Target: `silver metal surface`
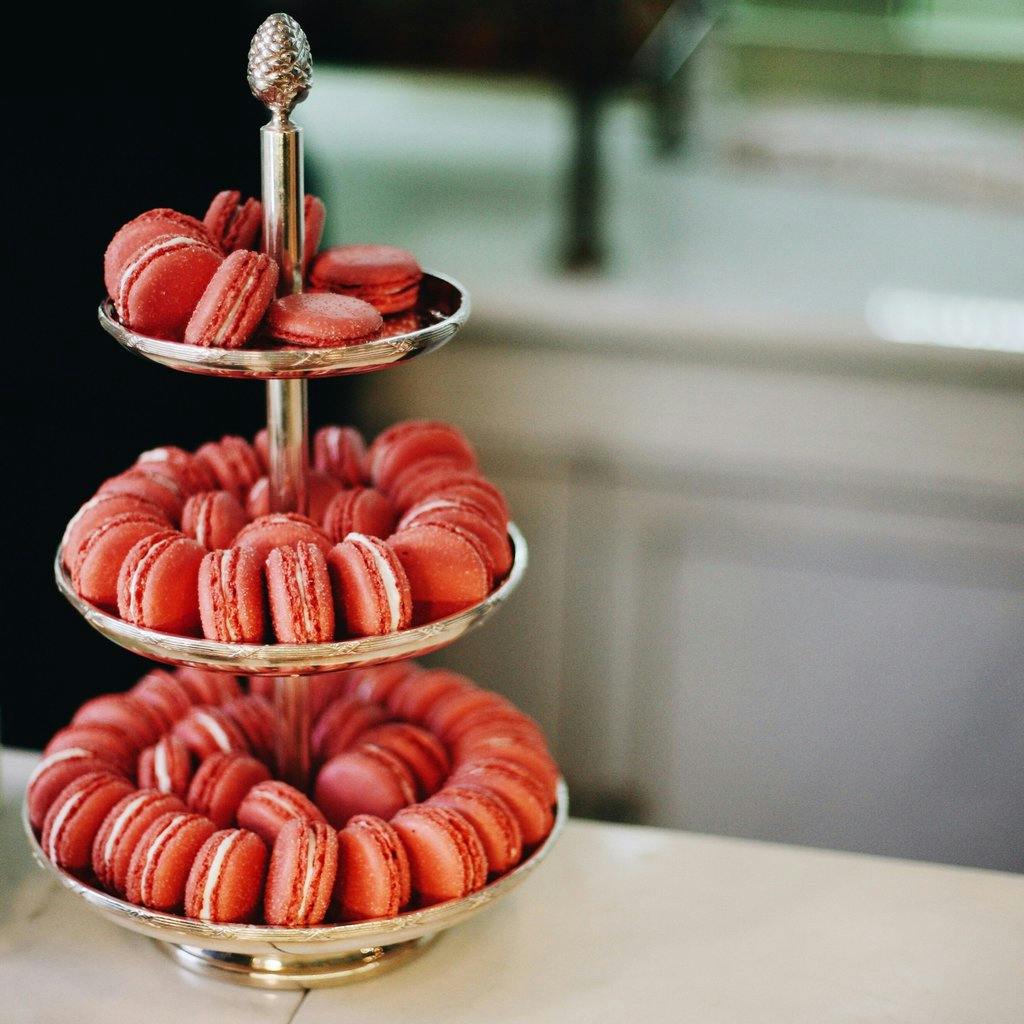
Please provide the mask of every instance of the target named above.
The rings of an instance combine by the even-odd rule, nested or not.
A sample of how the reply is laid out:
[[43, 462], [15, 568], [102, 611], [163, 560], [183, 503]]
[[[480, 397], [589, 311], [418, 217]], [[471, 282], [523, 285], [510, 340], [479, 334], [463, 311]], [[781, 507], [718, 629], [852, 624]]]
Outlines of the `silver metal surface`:
[[262, 249], [277, 262], [279, 269], [278, 294], [285, 295], [302, 291], [304, 238], [304, 177], [302, 136], [301, 129], [290, 122], [278, 123], [273, 121], [261, 128], [261, 195], [263, 215]]
[[411, 313], [419, 326], [413, 330], [357, 345], [319, 349], [275, 346], [272, 342], [255, 342], [241, 349], [210, 348], [143, 336], [130, 331], [121, 324], [109, 299], [102, 302], [97, 313], [101, 326], [127, 350], [163, 365], [183, 372], [222, 377], [252, 379], [325, 378], [376, 371], [433, 351], [450, 341], [467, 320], [470, 312], [469, 296], [461, 284], [447, 275], [425, 270], [416, 307]]
[[305, 512], [307, 508], [307, 478], [309, 453], [308, 430], [308, 386], [305, 380], [269, 380], [266, 385], [266, 401], [269, 451], [269, 498], [271, 512]]
[[411, 945], [470, 919], [519, 887], [540, 865], [559, 838], [568, 816], [568, 793], [564, 781], [559, 780], [554, 828], [544, 842], [518, 867], [472, 895], [382, 920], [294, 929], [255, 925], [213, 924], [146, 909], [116, 898], [55, 866], [43, 853], [28, 821], [27, 803], [22, 808], [22, 823], [36, 861], [74, 895], [111, 922], [176, 948], [169, 951], [174, 959], [193, 970], [246, 984], [277, 988], [303, 988], [335, 983], [383, 971], [385, 967], [405, 961], [421, 949]]
[[102, 610], [78, 596], [62, 563], [61, 550], [57, 552], [54, 568], [57, 587], [93, 628], [122, 647], [157, 661], [252, 675], [313, 674], [382, 663], [419, 656], [445, 647], [482, 623], [518, 586], [526, 569], [528, 556], [526, 541], [513, 522], [508, 527], [514, 555], [513, 565], [508, 575], [484, 601], [452, 616], [396, 633], [321, 644], [276, 644], [254, 645], [232, 644], [167, 634], [140, 628]]
[[286, 119], [295, 105], [306, 98], [312, 81], [312, 65], [309, 44], [304, 32], [295, 20], [286, 14], [276, 13], [266, 18], [253, 37], [248, 55], [247, 78], [252, 94], [279, 118]]

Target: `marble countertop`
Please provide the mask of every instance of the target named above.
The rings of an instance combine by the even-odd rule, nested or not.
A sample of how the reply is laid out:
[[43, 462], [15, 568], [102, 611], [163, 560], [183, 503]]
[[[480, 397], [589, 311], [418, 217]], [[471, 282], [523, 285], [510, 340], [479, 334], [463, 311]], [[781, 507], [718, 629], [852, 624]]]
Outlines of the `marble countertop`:
[[302, 993], [264, 993], [190, 975], [177, 968], [149, 941], [105, 923], [48, 880], [33, 864], [20, 828], [20, 796], [35, 758], [26, 752], [2, 753], [3, 804], [0, 810], [0, 988], [5, 1019], [23, 1022], [93, 1022], [267, 1021], [281, 1024], [427, 1022], [661, 1022], [862, 1022], [1018, 1024], [1024, 1017], [1024, 878], [1014, 875], [645, 828], [573, 820], [543, 870], [510, 900], [440, 939], [422, 958], [390, 974], [342, 988]]

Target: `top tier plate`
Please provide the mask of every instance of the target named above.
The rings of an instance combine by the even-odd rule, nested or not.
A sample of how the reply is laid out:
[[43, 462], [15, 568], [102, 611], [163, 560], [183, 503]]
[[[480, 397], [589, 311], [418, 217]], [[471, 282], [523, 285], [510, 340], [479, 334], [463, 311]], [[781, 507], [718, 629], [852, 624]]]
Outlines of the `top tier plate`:
[[291, 347], [248, 347], [237, 349], [209, 348], [143, 336], [130, 331], [121, 324], [109, 299], [100, 304], [98, 313], [101, 326], [129, 351], [182, 372], [231, 378], [264, 379], [324, 378], [375, 371], [432, 351], [447, 343], [467, 320], [470, 312], [469, 296], [461, 284], [446, 275], [425, 271], [415, 309], [411, 311], [419, 323], [419, 329], [358, 345], [320, 349]]

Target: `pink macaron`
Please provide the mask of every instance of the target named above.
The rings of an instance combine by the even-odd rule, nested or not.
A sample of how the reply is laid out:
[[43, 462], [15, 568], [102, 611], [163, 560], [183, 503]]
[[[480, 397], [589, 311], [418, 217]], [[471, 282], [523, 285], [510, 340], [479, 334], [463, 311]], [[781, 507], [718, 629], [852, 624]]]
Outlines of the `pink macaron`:
[[140, 468], [152, 468], [171, 476], [179, 483], [186, 495], [216, 488], [216, 481], [208, 467], [199, 460], [194, 454], [175, 446], [162, 446], [141, 452], [134, 465]]
[[418, 804], [401, 809], [390, 821], [405, 847], [409, 859], [412, 887], [424, 905], [462, 897], [483, 887], [486, 881], [488, 867], [484, 848], [477, 832], [464, 816], [451, 808], [434, 804]]
[[359, 431], [352, 427], [342, 426], [326, 426], [316, 431], [313, 438], [313, 467], [334, 477], [347, 487], [356, 487], [369, 481], [366, 462], [367, 453], [365, 441]]
[[173, 474], [162, 471], [162, 468], [149, 464], [135, 466], [103, 482], [98, 490], [97, 495], [117, 494], [133, 496], [158, 507], [161, 513], [174, 525], [180, 522], [183, 505], [187, 495], [179, 480]]
[[263, 565], [272, 550], [281, 547], [292, 547], [300, 542], [317, 545], [325, 556], [332, 547], [329, 539], [315, 522], [305, 516], [295, 513], [271, 513], [254, 520], [241, 530], [234, 539], [234, 545], [251, 549]]
[[72, 726], [104, 726], [115, 730], [123, 735], [131, 744], [133, 749], [138, 751], [156, 741], [162, 733], [171, 723], [152, 705], [131, 694], [106, 694], [92, 698], [81, 705], [73, 716]]
[[364, 732], [360, 738], [360, 742], [375, 744], [398, 756], [408, 767], [416, 783], [417, 798], [422, 799], [435, 792], [447, 776], [450, 769], [450, 761], [445, 747], [433, 733], [407, 722], [392, 722], [377, 726]]
[[118, 281], [115, 303], [121, 321], [132, 331], [150, 337], [179, 341], [197, 304], [223, 260], [223, 255], [211, 244], [182, 234], [167, 234], [158, 236], [137, 249], [123, 268]]
[[243, 200], [241, 192], [236, 190], [223, 190], [214, 196], [203, 219], [204, 226], [212, 239], [224, 253], [231, 253], [236, 250], [248, 250], [254, 248], [262, 227], [262, 205], [259, 200], [249, 197]]
[[203, 636], [211, 640], [232, 643], [255, 644], [263, 641], [266, 629], [264, 607], [265, 603], [262, 566], [256, 554], [248, 548], [233, 547], [207, 552], [200, 565], [197, 584], [200, 618]]
[[177, 531], [164, 531], [148, 535], [136, 543], [127, 554], [121, 566], [118, 578], [118, 610], [122, 619], [140, 627], [177, 635], [198, 635], [200, 624], [198, 593], [198, 576], [205, 549], [194, 540]]
[[464, 737], [454, 746], [457, 765], [489, 758], [496, 758], [514, 763], [533, 776], [544, 785], [547, 796], [551, 803], [555, 802], [558, 781], [560, 774], [557, 764], [548, 752], [531, 742], [514, 735], [470, 733], [468, 741]]
[[476, 470], [477, 460], [475, 450], [463, 433], [452, 425], [438, 421], [408, 420], [394, 425], [376, 438], [370, 448], [368, 454], [371, 476], [375, 484], [386, 492], [390, 492], [397, 479], [413, 465], [427, 459], [442, 458], [448, 466], [469, 471]]
[[422, 724], [425, 717], [434, 703], [453, 690], [476, 689], [475, 684], [466, 676], [446, 669], [428, 669], [411, 675], [404, 679], [388, 694], [387, 701], [388, 707], [396, 717]]
[[184, 801], [186, 797], [193, 773], [193, 760], [191, 752], [185, 742], [172, 733], [167, 733], [154, 744], [143, 750], [139, 756], [137, 770], [138, 782], [141, 788], [152, 789], [165, 794], [174, 794]]
[[522, 832], [517, 819], [507, 803], [495, 793], [482, 788], [454, 784], [446, 786], [432, 796], [426, 803], [450, 808], [462, 814], [475, 829], [484, 848], [490, 873], [501, 874], [515, 866], [521, 860], [523, 847]]
[[186, 915], [196, 919], [216, 923], [239, 923], [251, 921], [262, 903], [268, 858], [267, 846], [254, 833], [241, 829], [223, 829], [210, 836], [198, 851], [186, 882], [184, 908]]
[[173, 795], [143, 789], [130, 792], [111, 808], [96, 835], [92, 848], [92, 863], [94, 874], [105, 888], [118, 893], [123, 893], [131, 858], [137, 843], [152, 823], [166, 813], [183, 812], [185, 807], [181, 800]]
[[107, 520], [121, 513], [141, 513], [162, 520], [166, 528], [172, 525], [170, 520], [158, 505], [128, 493], [99, 493], [82, 505], [67, 525], [61, 545], [62, 562], [70, 572], [87, 537]]
[[343, 616], [346, 632], [359, 636], [382, 635], [407, 628], [412, 620], [414, 609], [411, 587], [402, 563], [387, 541], [364, 534], [353, 532], [331, 550], [328, 559], [332, 587], [339, 618]]
[[267, 877], [264, 902], [264, 916], [268, 926], [311, 927], [323, 921], [329, 908], [336, 878], [338, 846], [337, 834], [333, 828], [321, 821], [294, 819], [283, 826], [275, 839]]
[[174, 734], [186, 745], [197, 760], [202, 761], [216, 753], [250, 752], [248, 743], [244, 735], [229, 715], [220, 706], [200, 705], [195, 707], [174, 726]]
[[508, 700], [496, 693], [478, 687], [474, 687], [446, 694], [433, 703], [424, 717], [424, 725], [442, 740], [446, 741], [459, 730], [460, 723], [473, 718], [483, 711], [492, 712], [519, 711]]
[[106, 816], [114, 805], [133, 791], [133, 785], [122, 777], [107, 771], [97, 771], [78, 776], [65, 787], [51, 804], [45, 816], [40, 843], [45, 855], [57, 865], [72, 872], [80, 872], [90, 865], [93, 841]]
[[381, 665], [353, 670], [349, 673], [345, 682], [345, 693], [368, 703], [386, 703], [391, 692], [406, 679], [422, 671], [420, 664], [410, 659]]
[[408, 310], [416, 305], [422, 271], [414, 256], [406, 250], [395, 246], [374, 244], [351, 244], [329, 248], [320, 253], [310, 268], [309, 277], [312, 288], [356, 297], [370, 303], [382, 313], [393, 313]]
[[258, 694], [251, 693], [223, 704], [223, 710], [235, 723], [243, 733], [254, 755], [267, 764], [272, 764], [277, 730], [277, 716], [272, 702], [266, 697]]
[[174, 911], [183, 907], [187, 879], [199, 851], [215, 830], [214, 824], [207, 818], [194, 813], [172, 812], [156, 818], [137, 842], [130, 861], [125, 883], [125, 895], [131, 902], [160, 911]]
[[175, 670], [175, 676], [188, 691], [196, 704], [222, 704], [243, 694], [237, 677], [230, 673], [207, 670], [184, 665]]
[[272, 625], [276, 637], [280, 643], [321, 643], [334, 639], [335, 615], [328, 567], [322, 551], [317, 545], [301, 541], [294, 546], [274, 548], [267, 557], [265, 573]]
[[341, 921], [350, 921], [393, 917], [407, 905], [411, 897], [411, 882], [409, 865], [404, 846], [392, 826], [385, 820], [369, 815], [356, 815], [338, 834], [338, 866], [333, 897], [334, 912]]
[[393, 532], [396, 520], [396, 515], [393, 505], [385, 495], [373, 488], [353, 487], [337, 492], [324, 511], [321, 521], [325, 532], [335, 543], [343, 541], [350, 533], [358, 533], [379, 538], [386, 538]]
[[276, 293], [278, 274], [277, 264], [266, 254], [239, 249], [230, 254], [217, 269], [199, 300], [185, 328], [184, 342], [198, 346], [231, 349], [242, 347], [256, 331]]
[[418, 472], [410, 471], [392, 491], [391, 496], [395, 504], [403, 513], [415, 505], [432, 498], [463, 498], [471, 501], [488, 516], [495, 528], [505, 532], [509, 519], [509, 510], [507, 501], [502, 491], [491, 482], [474, 471], [443, 468], [428, 469], [425, 463]]
[[257, 453], [253, 447], [245, 438], [235, 435], [226, 435], [218, 441], [205, 443], [195, 453], [197, 459], [207, 467], [213, 475], [220, 489], [232, 492], [240, 502], [244, 500], [252, 486], [264, 472]]
[[315, 292], [284, 296], [271, 304], [267, 316], [267, 330], [272, 337], [290, 344], [304, 347], [325, 348], [359, 344], [379, 338], [383, 325], [382, 316], [373, 306], [359, 299], [337, 294]]
[[401, 808], [413, 802], [416, 797], [415, 781], [407, 765], [393, 753], [373, 744], [361, 744], [355, 748], [338, 755], [327, 762], [318, 773], [315, 786], [315, 800], [329, 822], [339, 828], [344, 826], [351, 817], [357, 814], [371, 814], [388, 819]]
[[193, 538], [207, 550], [230, 547], [237, 533], [248, 523], [249, 518], [237, 497], [231, 491], [215, 490], [196, 493], [188, 498], [183, 508], [181, 524], [182, 532]]
[[247, 754], [218, 752], [207, 757], [200, 766], [192, 780], [188, 791], [187, 802], [190, 810], [205, 815], [219, 828], [225, 828], [234, 824], [239, 806], [253, 786], [270, 779], [270, 771], [262, 762]]
[[138, 747], [134, 740], [130, 739], [118, 729], [105, 724], [70, 725], [56, 732], [44, 748], [44, 757], [66, 750], [77, 749], [85, 750], [113, 766], [120, 773], [126, 776], [134, 775]]
[[311, 747], [314, 758], [324, 762], [348, 749], [365, 731], [379, 725], [388, 718], [387, 712], [378, 704], [365, 702], [353, 696], [342, 696], [333, 701], [317, 718], [311, 732]]
[[494, 793], [505, 801], [520, 825], [524, 845], [530, 846], [539, 842], [550, 832], [554, 820], [551, 800], [544, 784], [521, 766], [498, 758], [484, 758], [459, 765], [450, 778], [451, 784], [476, 786]]
[[173, 723], [188, 713], [194, 703], [187, 689], [175, 676], [163, 669], [153, 669], [137, 681], [130, 691], [131, 695], [153, 706], [164, 720]]
[[451, 523], [476, 536], [485, 549], [488, 566], [494, 579], [502, 579], [512, 566], [513, 555], [507, 532], [498, 529], [485, 509], [466, 498], [450, 497], [437, 497], [421, 502], [408, 510], [402, 517], [397, 526], [398, 531], [421, 525]]
[[31, 826], [39, 831], [43, 826], [47, 812], [64, 788], [80, 776], [90, 773], [103, 772], [118, 775], [123, 774], [117, 766], [82, 747], [71, 747], [61, 749], [44, 756], [29, 777], [26, 792], [26, 800]]
[[257, 833], [269, 844], [273, 844], [280, 830], [290, 821], [297, 818], [306, 821], [324, 821], [324, 816], [318, 807], [297, 789], [279, 780], [269, 780], [257, 784], [249, 790], [239, 807], [237, 813], [238, 825]]

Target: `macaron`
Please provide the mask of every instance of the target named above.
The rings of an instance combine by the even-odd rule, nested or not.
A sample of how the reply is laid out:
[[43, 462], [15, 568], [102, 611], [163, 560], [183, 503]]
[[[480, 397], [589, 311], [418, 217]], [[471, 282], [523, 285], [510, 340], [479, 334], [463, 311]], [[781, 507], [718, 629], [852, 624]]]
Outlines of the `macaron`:
[[114, 892], [123, 893], [131, 858], [137, 843], [152, 823], [164, 814], [185, 811], [185, 806], [177, 796], [144, 789], [131, 792], [114, 805], [105, 817], [92, 845], [92, 861], [93, 871], [102, 886]]
[[174, 911], [180, 909], [184, 902], [186, 883], [193, 864], [199, 851], [215, 830], [214, 824], [207, 818], [194, 813], [170, 812], [155, 819], [138, 841], [131, 857], [125, 883], [125, 895], [131, 902], [160, 911]]
[[90, 865], [93, 841], [110, 809], [133, 790], [132, 784], [119, 775], [106, 771], [97, 771], [80, 775], [69, 783], [52, 802], [45, 816], [40, 843], [45, 855], [60, 867], [73, 872], [80, 872]]
[[198, 576], [205, 549], [194, 540], [177, 531], [169, 530], [147, 535], [133, 546], [123, 561], [118, 578], [118, 610], [122, 619], [140, 627], [177, 635], [195, 635], [199, 633], [200, 621], [198, 597]]
[[520, 825], [524, 845], [529, 846], [537, 843], [547, 836], [553, 825], [553, 811], [550, 799], [543, 783], [519, 765], [496, 758], [483, 758], [459, 766], [449, 779], [451, 784], [476, 786], [494, 793], [505, 801]]
[[328, 562], [339, 620], [343, 616], [347, 633], [359, 636], [382, 635], [407, 628], [412, 619], [414, 608], [410, 581], [399, 558], [386, 541], [353, 531], [329, 552]]
[[490, 734], [477, 738], [471, 737], [468, 743], [463, 742], [456, 746], [457, 766], [470, 761], [492, 758], [513, 762], [533, 776], [545, 786], [546, 795], [551, 803], [555, 802], [558, 778], [560, 774], [557, 764], [548, 752], [515, 736]]
[[382, 665], [356, 669], [349, 673], [345, 683], [345, 693], [367, 703], [385, 703], [393, 690], [407, 678], [416, 674], [423, 669], [415, 660], [407, 659]]
[[281, 547], [294, 547], [299, 541], [317, 546], [325, 556], [330, 551], [331, 543], [326, 535], [317, 524], [307, 517], [296, 513], [273, 513], [258, 517], [238, 532], [233, 545], [252, 549], [262, 566], [273, 549]]
[[193, 761], [191, 752], [183, 740], [169, 732], [163, 736], [154, 744], [144, 749], [138, 757], [137, 776], [140, 787], [174, 795], [185, 801], [193, 773]]
[[198, 346], [231, 349], [243, 347], [256, 330], [277, 292], [278, 265], [266, 254], [238, 248], [230, 254], [216, 270], [198, 301], [184, 331], [184, 342]]
[[350, 921], [394, 917], [411, 899], [411, 879], [407, 853], [397, 833], [387, 821], [371, 815], [356, 815], [338, 834], [338, 864], [333, 896], [334, 911], [339, 920]]
[[252, 446], [256, 452], [264, 472], [269, 472], [270, 461], [269, 444], [269, 432], [267, 428], [261, 428], [254, 437]]
[[243, 201], [241, 192], [236, 190], [223, 190], [214, 196], [203, 219], [203, 224], [211, 238], [225, 254], [238, 250], [249, 250], [254, 248], [262, 227], [262, 205], [259, 200], [249, 197]]
[[385, 539], [393, 532], [396, 520], [395, 510], [389, 499], [382, 493], [374, 488], [357, 487], [340, 490], [334, 496], [324, 511], [321, 521], [325, 532], [335, 543], [343, 541], [352, 532]]
[[44, 749], [44, 759], [52, 754], [71, 749], [83, 749], [113, 766], [117, 772], [127, 776], [134, 774], [138, 748], [132, 740], [119, 730], [104, 724], [90, 724], [88, 725], [72, 725], [59, 730], [50, 740]]
[[153, 669], [138, 680], [129, 693], [156, 708], [165, 720], [172, 723], [187, 714], [194, 703], [187, 689], [174, 675], [163, 669]]
[[235, 752], [218, 752], [207, 757], [200, 766], [192, 780], [187, 794], [187, 803], [190, 810], [206, 816], [220, 829], [234, 824], [239, 806], [253, 786], [270, 779], [270, 771], [262, 762], [247, 754]]
[[159, 208], [145, 212], [122, 226], [113, 237], [104, 254], [104, 282], [109, 298], [116, 300], [121, 276], [124, 268], [136, 251], [158, 237], [169, 235], [180, 235], [206, 242], [213, 242], [203, 223], [193, 217], [168, 208]]
[[306, 194], [304, 198], [304, 238], [303, 271], [307, 268], [317, 254], [322, 240], [326, 217], [326, 211], [325, 206], [321, 199], [313, 195]]
[[310, 267], [309, 276], [310, 284], [313, 289], [353, 296], [369, 303], [383, 313], [401, 312], [415, 307], [423, 272], [414, 256], [406, 250], [395, 246], [370, 244], [351, 244], [327, 249], [320, 253]]
[[401, 809], [390, 822], [401, 840], [409, 858], [412, 887], [422, 904], [432, 904], [450, 899], [458, 899], [483, 887], [486, 881], [488, 867], [484, 848], [477, 832], [464, 816], [451, 808], [434, 804], [418, 804]]
[[209, 468], [221, 489], [232, 492], [240, 502], [244, 501], [250, 489], [263, 472], [258, 454], [245, 438], [233, 435], [227, 435], [215, 442], [209, 442], [201, 446], [195, 454], [197, 459]]
[[369, 480], [366, 464], [367, 451], [365, 442], [359, 431], [352, 427], [344, 426], [326, 426], [316, 431], [313, 438], [313, 458], [314, 468], [334, 477], [347, 487], [355, 487], [365, 483]]
[[415, 783], [412, 774], [404, 762], [391, 752], [372, 744], [362, 744], [329, 760], [320, 770], [317, 776], [314, 793], [316, 802], [328, 820], [337, 828], [343, 827], [351, 817], [357, 814], [371, 814], [388, 819], [401, 808], [413, 802], [416, 796]]
[[171, 473], [162, 472], [160, 467], [149, 464], [141, 464], [103, 482], [98, 491], [98, 495], [111, 494], [131, 495], [159, 508], [160, 512], [173, 524], [179, 523], [186, 495], [178, 479]]
[[416, 331], [427, 324], [421, 322], [421, 317], [417, 311], [413, 310], [403, 313], [384, 316], [384, 326], [380, 338], [396, 338]]
[[237, 533], [248, 523], [249, 518], [237, 497], [232, 492], [223, 490], [197, 492], [190, 496], [185, 503], [182, 514], [181, 526], [182, 532], [191, 537], [208, 550], [230, 547]]
[[281, 643], [321, 643], [334, 639], [335, 615], [327, 563], [321, 550], [316, 544], [300, 541], [293, 546], [274, 548], [267, 557], [265, 572], [271, 619], [275, 636]]
[[433, 703], [424, 717], [424, 725], [445, 742], [457, 730], [459, 723], [485, 710], [489, 712], [511, 710], [519, 713], [510, 702], [496, 693], [485, 689], [474, 687], [446, 694]]
[[[305, 678], [311, 719], [315, 720], [332, 701], [343, 694], [346, 679], [349, 673], [343, 671], [316, 674]], [[275, 679], [266, 677], [251, 677], [249, 684], [250, 693], [260, 695], [273, 700], [275, 692]]]
[[388, 707], [396, 717], [418, 723], [422, 723], [431, 706], [445, 694], [454, 690], [475, 689], [475, 684], [466, 676], [446, 669], [428, 669], [410, 675], [393, 688], [387, 697]]
[[201, 561], [198, 576], [198, 601], [203, 636], [208, 639], [223, 642], [253, 644], [262, 642], [265, 634], [264, 595], [262, 566], [257, 556], [250, 548], [233, 547], [226, 550], [209, 551]]
[[513, 554], [507, 532], [498, 529], [485, 509], [466, 498], [452, 497], [438, 497], [421, 502], [409, 509], [402, 517], [397, 526], [398, 531], [421, 525], [442, 525], [446, 523], [455, 525], [476, 536], [485, 549], [489, 569], [494, 579], [501, 579], [509, 572], [513, 561]]
[[71, 569], [72, 584], [79, 596], [103, 608], [116, 609], [118, 600], [118, 579], [121, 567], [129, 553], [137, 543], [153, 535], [164, 533], [170, 526], [163, 515], [141, 512], [122, 512], [103, 521], [86, 536], [79, 548]]
[[249, 694], [230, 701], [223, 705], [223, 709], [243, 733], [254, 755], [268, 765], [273, 762], [277, 720], [274, 707], [270, 700], [264, 696], [256, 694]]
[[207, 670], [188, 666], [183, 666], [176, 669], [174, 675], [190, 694], [195, 704], [222, 704], [243, 694], [237, 677], [230, 673]]
[[449, 466], [462, 470], [476, 470], [477, 462], [475, 450], [462, 432], [452, 425], [443, 422], [413, 420], [394, 425], [376, 438], [369, 451], [371, 476], [376, 486], [388, 493], [398, 477], [416, 463], [429, 458], [443, 458]]
[[481, 602], [490, 591], [491, 577], [481, 542], [469, 532], [450, 524], [432, 524], [408, 528], [393, 535], [387, 543], [397, 556], [407, 576], [413, 603], [413, 623], [418, 624], [449, 616]]
[[153, 468], [172, 476], [179, 482], [186, 494], [190, 495], [201, 491], [215, 489], [216, 481], [208, 467], [198, 460], [194, 454], [175, 446], [161, 446], [141, 452], [136, 461], [136, 466]]
[[408, 498], [409, 491], [418, 490], [420, 481], [431, 477], [435, 474], [456, 474], [467, 479], [475, 479], [482, 476], [477, 469], [467, 469], [451, 456], [436, 455], [426, 457], [410, 463], [397, 471], [389, 486], [389, 494], [396, 506], [405, 510], [413, 504]]
[[31, 826], [37, 830], [42, 828], [49, 808], [65, 787], [82, 775], [98, 772], [119, 775], [123, 773], [117, 766], [82, 747], [67, 747], [45, 755], [30, 775], [26, 790], [26, 800]]
[[271, 780], [259, 783], [250, 789], [242, 801], [237, 812], [238, 825], [259, 834], [268, 844], [273, 844], [278, 834], [285, 825], [294, 819], [313, 822], [325, 821], [322, 811], [299, 790], [279, 780]]
[[264, 915], [267, 925], [293, 927], [311, 927], [323, 921], [329, 908], [336, 878], [338, 843], [336, 831], [323, 822], [295, 819], [284, 825], [275, 839], [267, 876], [264, 901]]
[[103, 726], [117, 731], [127, 739], [135, 751], [154, 743], [171, 723], [152, 705], [131, 694], [104, 694], [88, 700], [79, 707], [72, 718], [72, 726]]
[[121, 322], [132, 331], [149, 337], [180, 341], [193, 311], [223, 260], [223, 256], [212, 244], [181, 234], [163, 234], [145, 243], [136, 250], [122, 269], [118, 282], [115, 303]]
[[431, 471], [412, 475], [403, 481], [401, 491], [396, 489], [392, 496], [394, 503], [403, 513], [415, 505], [432, 498], [462, 498], [470, 500], [486, 514], [497, 529], [506, 531], [509, 519], [508, 504], [502, 492], [492, 483], [473, 471], [437, 468]]
[[495, 793], [479, 787], [451, 784], [444, 787], [427, 800], [427, 804], [447, 807], [463, 815], [475, 829], [483, 845], [490, 873], [501, 874], [518, 864], [522, 856], [522, 833], [517, 819], [505, 801]]
[[[318, 523], [322, 522], [327, 508], [331, 501], [342, 489], [342, 485], [336, 478], [314, 469], [307, 472], [306, 493], [307, 517]], [[263, 475], [251, 488], [246, 499], [246, 513], [253, 519], [270, 514], [269, 478]]]
[[210, 836], [198, 851], [186, 881], [184, 911], [188, 917], [215, 923], [239, 923], [251, 921], [262, 903], [268, 858], [267, 846], [254, 833], [241, 829], [223, 829]]
[[289, 295], [279, 298], [271, 304], [267, 316], [267, 331], [272, 337], [290, 344], [304, 347], [323, 348], [353, 345], [371, 341], [379, 337], [383, 326], [381, 315], [374, 307], [358, 299], [330, 293], [315, 292]]
[[360, 742], [374, 744], [392, 752], [406, 764], [415, 780], [418, 799], [423, 799], [436, 791], [449, 773], [450, 761], [445, 747], [433, 733], [410, 723], [402, 722], [391, 722], [368, 729], [360, 737]]
[[220, 706], [202, 705], [195, 707], [174, 726], [174, 735], [184, 743], [198, 760], [202, 761], [216, 753], [249, 752], [249, 746], [245, 736], [233, 720]]
[[311, 731], [311, 748], [314, 758], [320, 761], [328, 760], [348, 749], [363, 733], [386, 720], [389, 715], [379, 704], [365, 702], [353, 696], [342, 696], [335, 700], [323, 710], [316, 720]]
[[61, 544], [61, 555], [64, 566], [70, 572], [85, 540], [92, 531], [114, 516], [123, 513], [142, 513], [162, 520], [167, 528], [173, 524], [158, 505], [128, 493], [108, 493], [98, 494], [82, 505], [67, 525]]

